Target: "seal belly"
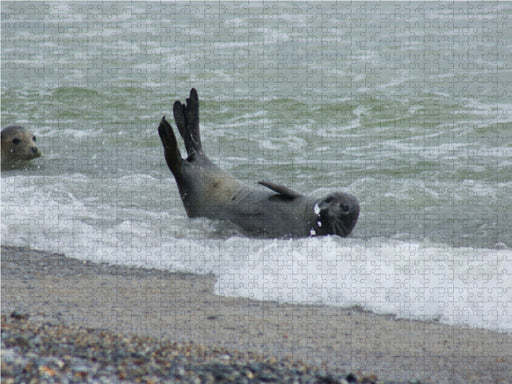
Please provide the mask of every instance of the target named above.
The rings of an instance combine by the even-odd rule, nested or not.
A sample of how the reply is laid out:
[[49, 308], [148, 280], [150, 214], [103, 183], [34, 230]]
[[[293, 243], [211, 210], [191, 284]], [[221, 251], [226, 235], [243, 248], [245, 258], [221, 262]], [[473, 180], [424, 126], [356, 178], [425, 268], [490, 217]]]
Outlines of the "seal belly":
[[272, 192], [249, 187], [213, 164], [204, 157], [191, 163], [186, 163], [183, 173], [187, 182], [181, 185], [180, 191], [183, 202], [189, 217], [205, 217], [218, 220], [228, 220], [242, 228], [247, 233], [265, 236], [308, 236], [308, 231], [304, 222], [304, 208], [305, 198], [288, 199]]
[[182, 170], [185, 176], [183, 182], [179, 183], [180, 194], [186, 208], [187, 213], [189, 217], [199, 217], [218, 218], [225, 219], [225, 208], [228, 207], [232, 197], [237, 195], [242, 190], [246, 188], [244, 184], [213, 164], [207, 158], [203, 157], [190, 162], [184, 162]]
[[305, 198], [290, 199], [284, 198], [271, 192], [263, 191], [255, 189], [246, 189], [235, 197], [232, 201], [229, 207], [225, 207], [223, 212], [229, 212], [231, 216], [225, 218], [239, 225], [244, 231], [252, 234], [265, 236], [290, 237], [297, 237], [308, 236], [308, 231], [305, 223], [306, 203]]

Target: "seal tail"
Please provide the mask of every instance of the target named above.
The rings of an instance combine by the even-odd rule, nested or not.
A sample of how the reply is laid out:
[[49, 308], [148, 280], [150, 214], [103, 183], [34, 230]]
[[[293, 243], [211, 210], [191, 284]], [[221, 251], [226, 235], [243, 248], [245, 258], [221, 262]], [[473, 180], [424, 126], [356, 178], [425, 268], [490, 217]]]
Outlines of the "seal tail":
[[174, 118], [179, 131], [185, 143], [186, 150], [189, 156], [194, 153], [202, 153], [202, 146], [200, 137], [199, 122], [199, 101], [197, 92], [193, 87], [190, 92], [190, 96], [186, 101], [185, 105], [179, 101], [175, 101], [173, 108]]
[[164, 155], [168, 166], [171, 171], [177, 180], [182, 177], [182, 170], [181, 166], [183, 161], [180, 151], [178, 147], [176, 138], [173, 131], [172, 127], [166, 120], [164, 115], [161, 121], [158, 130], [164, 149]]

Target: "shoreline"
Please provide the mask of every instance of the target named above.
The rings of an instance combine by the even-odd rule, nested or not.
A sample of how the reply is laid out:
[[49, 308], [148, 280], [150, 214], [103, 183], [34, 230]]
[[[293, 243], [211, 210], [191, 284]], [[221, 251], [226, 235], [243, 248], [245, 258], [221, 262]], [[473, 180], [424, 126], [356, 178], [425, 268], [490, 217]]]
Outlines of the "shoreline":
[[512, 335], [485, 330], [460, 327], [416, 320], [397, 319], [389, 315], [378, 315], [353, 308], [343, 308], [315, 305], [285, 304], [219, 296], [212, 294], [216, 276], [174, 273], [166, 271], [95, 263], [73, 259], [62, 255], [23, 248], [2, 246], [2, 307], [3, 323], [10, 323], [9, 317], [13, 312], [28, 316], [28, 323], [39, 326], [44, 323], [56, 326], [77, 327], [140, 337], [148, 337], [165, 342], [192, 343], [243, 354], [258, 355], [262, 359], [294, 361], [335, 374], [354, 373], [359, 377], [374, 377], [381, 381], [405, 382], [415, 380], [426, 383], [512, 382]]

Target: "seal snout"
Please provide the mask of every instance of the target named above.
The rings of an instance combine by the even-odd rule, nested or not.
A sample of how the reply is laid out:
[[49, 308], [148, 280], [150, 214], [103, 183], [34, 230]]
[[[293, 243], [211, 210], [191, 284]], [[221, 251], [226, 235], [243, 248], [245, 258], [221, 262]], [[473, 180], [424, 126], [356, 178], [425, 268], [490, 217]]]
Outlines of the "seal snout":
[[360, 209], [358, 201], [354, 197], [350, 196], [351, 200], [351, 204], [347, 205], [348, 210], [344, 212], [346, 216], [346, 219], [349, 225], [350, 231], [354, 228], [357, 221], [359, 215]]
[[336, 234], [342, 236], [347, 236], [353, 229], [357, 221], [359, 214], [359, 204], [356, 198], [348, 194], [334, 193], [321, 200], [316, 204], [314, 209], [318, 216], [319, 220], [317, 223], [320, 231], [316, 231], [317, 234]]
[[34, 157], [38, 157], [41, 156], [41, 153], [36, 146], [32, 146], [34, 147], [31, 147], [31, 151], [34, 155]]

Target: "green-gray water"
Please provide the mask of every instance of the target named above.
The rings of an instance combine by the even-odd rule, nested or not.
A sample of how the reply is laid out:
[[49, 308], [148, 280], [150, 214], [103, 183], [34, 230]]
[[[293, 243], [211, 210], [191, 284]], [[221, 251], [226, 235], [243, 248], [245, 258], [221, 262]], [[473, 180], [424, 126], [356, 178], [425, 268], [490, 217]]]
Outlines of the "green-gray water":
[[[2, 2], [2, 127], [20, 123], [35, 132], [44, 155], [25, 170], [2, 172], [2, 243], [60, 251], [74, 257], [203, 272], [212, 271], [220, 276], [219, 293], [292, 301], [317, 301], [336, 305], [359, 304], [376, 311], [489, 327], [511, 329], [500, 316], [488, 320], [485, 313], [512, 313], [512, 284], [509, 269], [512, 254], [512, 3], [244, 3]], [[361, 217], [350, 239], [263, 240], [245, 238], [237, 229], [217, 222], [187, 219], [172, 176], [166, 166], [156, 129], [162, 115], [172, 118], [172, 102], [186, 97], [191, 86], [200, 92], [203, 145], [210, 159], [249, 184], [266, 178], [318, 197], [336, 189], [354, 194], [361, 203]], [[289, 282], [291, 293], [264, 279], [287, 280], [281, 274], [303, 274], [323, 282], [317, 292], [314, 283]], [[447, 305], [439, 304], [439, 295], [423, 292], [430, 285], [454, 291], [446, 296]], [[362, 275], [367, 293], [339, 287], [339, 280], [359, 282]], [[457, 286], [464, 291], [467, 303], [460, 315], [453, 306]], [[242, 287], [253, 274], [257, 281], [266, 281], [266, 291]], [[488, 292], [489, 308], [468, 284], [476, 278], [478, 292]], [[422, 308], [411, 308], [417, 300], [426, 302]]]

